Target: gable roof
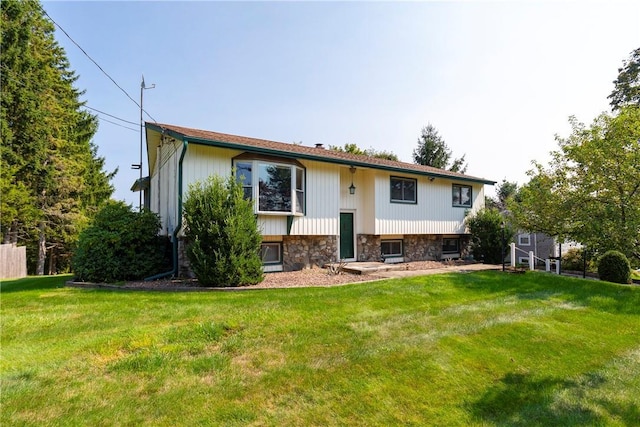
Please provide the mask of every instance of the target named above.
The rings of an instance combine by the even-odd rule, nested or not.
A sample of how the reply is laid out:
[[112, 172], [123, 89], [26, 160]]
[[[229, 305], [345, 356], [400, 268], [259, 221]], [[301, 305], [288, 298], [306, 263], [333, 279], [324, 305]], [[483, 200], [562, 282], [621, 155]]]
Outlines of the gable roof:
[[321, 148], [254, 138], [196, 129], [167, 124], [153, 123], [146, 122], [147, 136], [147, 144], [150, 166], [155, 162], [155, 148], [150, 136], [150, 132], [157, 132], [158, 145], [161, 135], [166, 135], [179, 140], [186, 140], [190, 143], [235, 149], [254, 153], [274, 155], [287, 158], [312, 160], [358, 167], [362, 167], [385, 170], [400, 173], [409, 173], [423, 175], [431, 177], [444, 177], [464, 181], [468, 181], [492, 185], [497, 182], [433, 167], [378, 158], [364, 155], [360, 155]]

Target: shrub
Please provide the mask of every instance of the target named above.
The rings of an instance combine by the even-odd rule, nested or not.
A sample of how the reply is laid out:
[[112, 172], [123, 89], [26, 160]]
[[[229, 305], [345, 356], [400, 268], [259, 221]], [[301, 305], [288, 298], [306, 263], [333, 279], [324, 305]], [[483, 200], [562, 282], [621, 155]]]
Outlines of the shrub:
[[165, 269], [165, 260], [166, 240], [157, 235], [160, 225], [159, 217], [150, 211], [134, 212], [131, 207], [123, 202], [109, 201], [107, 205], [98, 212], [92, 224], [80, 234], [78, 244], [72, 260], [72, 267], [77, 279], [85, 281], [110, 283], [126, 280], [138, 280], [151, 275]]
[[[584, 256], [585, 254], [584, 249], [578, 248], [570, 248], [562, 257], [562, 266], [563, 270], [579, 271], [583, 271], [584, 267]], [[594, 260], [587, 255], [587, 271], [593, 272], [597, 271], [597, 266]]]
[[610, 281], [610, 282], [626, 284], [630, 282], [631, 273], [630, 264], [626, 256], [622, 252], [612, 250], [605, 253], [600, 259], [598, 267], [598, 273], [601, 280]]
[[[503, 262], [502, 250], [504, 245], [505, 250], [504, 255], [506, 256], [509, 251], [509, 244], [512, 240], [514, 233], [511, 227], [507, 224], [502, 229], [503, 217], [497, 209], [490, 208], [486, 208], [479, 211], [473, 216], [466, 219], [471, 235], [471, 251], [475, 260], [482, 260], [487, 263], [494, 264], [498, 264]], [[504, 233], [504, 243], [503, 241], [503, 231]]]
[[201, 285], [206, 286], [244, 286], [258, 283], [263, 280], [262, 262], [259, 255], [261, 239], [251, 201], [243, 199], [243, 186], [231, 175], [226, 181], [218, 176], [212, 176], [208, 180], [190, 185], [184, 205], [185, 233], [187, 240], [187, 254], [192, 269]]

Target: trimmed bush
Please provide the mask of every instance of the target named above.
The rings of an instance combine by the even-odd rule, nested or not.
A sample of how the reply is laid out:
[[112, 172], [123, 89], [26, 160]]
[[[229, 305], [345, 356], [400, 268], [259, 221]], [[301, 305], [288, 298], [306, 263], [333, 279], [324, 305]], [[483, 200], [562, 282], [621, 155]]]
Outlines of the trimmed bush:
[[503, 253], [502, 255], [503, 244], [505, 249], [504, 256], [506, 257], [510, 250], [509, 245], [513, 238], [514, 232], [512, 228], [506, 223], [503, 231], [502, 226], [504, 219], [498, 210], [493, 208], [486, 208], [479, 211], [473, 216], [467, 217], [466, 222], [471, 234], [471, 251], [474, 259], [478, 260], [491, 264], [499, 264], [503, 262]]
[[600, 259], [598, 267], [598, 273], [601, 280], [617, 283], [626, 284], [631, 282], [631, 271], [630, 264], [626, 256], [622, 252], [612, 250], [605, 253]]
[[254, 214], [252, 201], [244, 199], [243, 185], [237, 181], [232, 174], [226, 181], [218, 176], [212, 176], [208, 180], [190, 185], [184, 205], [185, 233], [187, 240], [187, 255], [192, 269], [201, 285], [223, 287], [256, 285], [263, 280], [262, 262], [259, 255], [260, 244], [262, 239], [258, 229], [257, 220]]
[[76, 279], [84, 281], [113, 283], [118, 281], [137, 280], [150, 276], [166, 269], [165, 263], [166, 239], [157, 235], [160, 225], [159, 217], [150, 211], [134, 212], [131, 207], [123, 202], [109, 201], [107, 205], [98, 212], [92, 224], [80, 234], [78, 245], [73, 257], [72, 266]]

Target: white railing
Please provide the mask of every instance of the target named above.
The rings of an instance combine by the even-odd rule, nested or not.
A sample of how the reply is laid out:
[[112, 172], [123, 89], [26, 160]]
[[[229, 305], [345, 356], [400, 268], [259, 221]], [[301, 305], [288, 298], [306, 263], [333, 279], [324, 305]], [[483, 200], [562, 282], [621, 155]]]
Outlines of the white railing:
[[[550, 270], [550, 259], [543, 259], [536, 256], [533, 251], [527, 252], [521, 249], [516, 247], [515, 243], [511, 242], [510, 247], [511, 248], [510, 255], [511, 267], [516, 267], [516, 251], [523, 253], [528, 255], [529, 261], [529, 270], [535, 270], [535, 264], [536, 260], [538, 260], [545, 263], [546, 271], [549, 272]], [[560, 274], [559, 267], [560, 269], [560, 263], [556, 261], [556, 273]]]

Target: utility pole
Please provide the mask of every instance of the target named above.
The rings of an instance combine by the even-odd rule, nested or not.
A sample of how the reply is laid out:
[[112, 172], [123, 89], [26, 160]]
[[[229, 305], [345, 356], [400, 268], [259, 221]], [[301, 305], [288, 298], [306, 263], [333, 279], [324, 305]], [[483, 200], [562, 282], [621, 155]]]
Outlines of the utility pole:
[[[151, 89], [155, 88], [155, 83], [148, 87], [145, 86], [144, 76], [142, 75], [141, 87], [140, 92], [140, 143], [139, 164], [132, 164], [131, 169], [139, 169], [139, 184], [142, 185], [143, 171], [143, 137], [144, 133], [143, 108], [143, 94], [145, 89]], [[143, 191], [141, 187], [139, 197], [139, 210], [142, 211], [142, 203]]]

